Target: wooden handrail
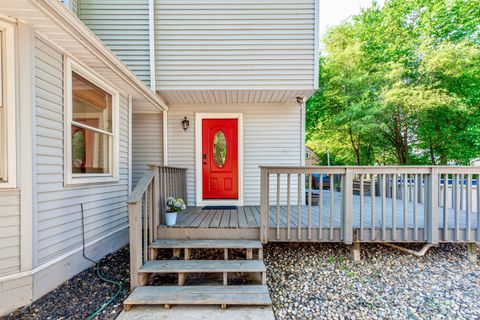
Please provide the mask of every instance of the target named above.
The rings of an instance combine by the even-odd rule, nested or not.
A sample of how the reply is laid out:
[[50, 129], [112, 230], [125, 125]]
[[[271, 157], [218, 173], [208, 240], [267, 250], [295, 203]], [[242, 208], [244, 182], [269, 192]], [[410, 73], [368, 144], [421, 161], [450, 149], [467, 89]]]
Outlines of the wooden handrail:
[[[455, 166], [306, 166], [260, 166], [261, 174], [261, 223], [260, 238], [263, 243], [269, 242], [269, 229], [271, 240], [308, 241], [341, 241], [348, 244], [357, 241], [423, 241], [433, 244], [443, 241], [480, 241], [480, 226], [474, 227], [474, 220], [480, 221], [480, 167]], [[324, 192], [322, 177], [317, 193], [319, 203], [316, 213], [312, 212], [312, 175], [328, 176], [330, 184]], [[454, 217], [454, 227], [452, 227], [452, 217]]]
[[153, 241], [158, 238], [158, 226], [164, 218], [165, 208], [165, 204], [167, 196], [181, 197], [186, 200], [187, 195], [186, 178], [186, 169], [168, 166], [158, 165], [149, 165], [149, 169], [147, 169], [143, 176], [137, 184], [127, 200], [128, 206], [130, 245], [130, 263], [131, 285], [132, 289], [145, 284], [146, 278], [143, 274], [139, 273], [139, 269], [146, 261], [151, 259], [151, 253], [148, 248]]
[[152, 169], [148, 169], [139, 181], [132, 192], [128, 198], [127, 202], [128, 204], [132, 204], [138, 202], [142, 199], [142, 196], [145, 192], [152, 181], [154, 177], [157, 170], [158, 169], [154, 169], [150, 168]]

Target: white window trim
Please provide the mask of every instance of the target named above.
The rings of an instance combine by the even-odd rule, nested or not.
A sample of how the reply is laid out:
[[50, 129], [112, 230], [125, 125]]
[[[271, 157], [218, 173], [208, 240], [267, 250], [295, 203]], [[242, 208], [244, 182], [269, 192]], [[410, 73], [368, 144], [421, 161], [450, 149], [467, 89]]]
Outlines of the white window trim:
[[[84, 184], [105, 183], [118, 182], [119, 178], [119, 111], [120, 107], [119, 102], [119, 90], [114, 87], [102, 78], [66, 55], [64, 64], [65, 68], [64, 73], [65, 120], [64, 149], [64, 177], [66, 186]], [[110, 173], [102, 174], [73, 174], [72, 169], [71, 152], [72, 148], [71, 133], [71, 128], [72, 124], [82, 126], [73, 121], [72, 88], [72, 72], [76, 73], [108, 93], [112, 96], [112, 142], [109, 152], [109, 157]], [[97, 130], [89, 128], [89, 130], [97, 131], [103, 133], [103, 130]]]
[[4, 104], [3, 106], [5, 113], [6, 134], [7, 138], [5, 140], [6, 145], [4, 149], [0, 151], [2, 153], [6, 152], [6, 182], [0, 182], [0, 189], [7, 188], [17, 188], [16, 159], [16, 87], [15, 89], [16, 79], [15, 42], [15, 28], [12, 24], [0, 21], [0, 29], [2, 32], [2, 36], [0, 44], [2, 46], [3, 62], [1, 65], [3, 68], [2, 73], [4, 78], [2, 79], [3, 89], [2, 95]]
[[[196, 206], [221, 205], [227, 205], [244, 206], [244, 173], [243, 175], [244, 170], [243, 165], [244, 161], [243, 142], [243, 113], [195, 113], [195, 173], [196, 195]], [[202, 180], [202, 121], [204, 119], [238, 119], [238, 191], [239, 189], [238, 199], [213, 200], [203, 199]]]

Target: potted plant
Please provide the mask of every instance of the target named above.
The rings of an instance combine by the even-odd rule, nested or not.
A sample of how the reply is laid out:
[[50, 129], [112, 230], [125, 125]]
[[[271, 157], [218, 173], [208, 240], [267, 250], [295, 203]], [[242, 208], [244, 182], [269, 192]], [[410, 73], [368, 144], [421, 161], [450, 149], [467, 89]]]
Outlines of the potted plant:
[[166, 225], [168, 226], [172, 226], [176, 224], [177, 214], [178, 212], [186, 209], [186, 206], [182, 198], [167, 197], [166, 208]]

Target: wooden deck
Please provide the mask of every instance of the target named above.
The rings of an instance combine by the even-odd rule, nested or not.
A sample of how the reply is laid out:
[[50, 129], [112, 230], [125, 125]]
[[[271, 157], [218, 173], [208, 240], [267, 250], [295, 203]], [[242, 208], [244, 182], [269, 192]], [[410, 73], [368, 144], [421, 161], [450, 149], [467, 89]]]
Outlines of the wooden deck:
[[[386, 198], [383, 204], [381, 198], [376, 197], [374, 209], [372, 215], [372, 197], [364, 197], [363, 212], [360, 212], [360, 196], [353, 196], [353, 227], [356, 231], [356, 240], [367, 241], [398, 241], [423, 242], [426, 236], [423, 231], [425, 219], [425, 206], [421, 203], [414, 204], [410, 201], [406, 203], [408, 214], [404, 220], [404, 202], [400, 199], [395, 200], [395, 218], [393, 214], [393, 202], [391, 198]], [[277, 214], [277, 206], [269, 206], [269, 241], [293, 241], [297, 240], [324, 241], [341, 241], [341, 196], [340, 192], [334, 192], [333, 202], [330, 202], [330, 190], [323, 190], [323, 196], [322, 207], [312, 205], [309, 213], [309, 208], [305, 205], [300, 206], [300, 219], [297, 214], [299, 206], [295, 204], [290, 205], [290, 215], [287, 205], [281, 205]], [[205, 210], [201, 207], [189, 207], [184, 211], [179, 213], [176, 226], [170, 227], [160, 226], [160, 236], [169, 228], [168, 234], [173, 234], [175, 229], [181, 233], [180, 229], [188, 230], [185, 235], [189, 238], [202, 237], [196, 230], [204, 230], [203, 234], [212, 236], [217, 232], [223, 236], [231, 235], [234, 239], [240, 234], [243, 239], [255, 238], [260, 226], [260, 206], [245, 206], [232, 210]], [[454, 208], [448, 208], [448, 229], [446, 233], [443, 229], [444, 208], [438, 207], [438, 225], [444, 242], [453, 238], [454, 233], [463, 233], [465, 240], [469, 238], [465, 233], [467, 222], [473, 235], [477, 235], [477, 213], [472, 211], [469, 221], [465, 210], [460, 210], [456, 218]], [[457, 229], [455, 222], [458, 218]]]

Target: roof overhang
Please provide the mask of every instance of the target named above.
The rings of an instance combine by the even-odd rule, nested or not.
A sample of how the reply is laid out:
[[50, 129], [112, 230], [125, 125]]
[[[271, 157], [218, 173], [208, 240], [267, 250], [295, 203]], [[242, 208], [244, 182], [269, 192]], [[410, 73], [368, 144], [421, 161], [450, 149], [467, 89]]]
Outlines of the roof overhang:
[[168, 110], [168, 106], [162, 98], [149, 88], [100, 40], [94, 34], [82, 21], [57, 0], [0, 0], [0, 14], [31, 24], [33, 28], [71, 57], [88, 67], [120, 90], [123, 94], [132, 96], [134, 110], [149, 111], [163, 111]]

